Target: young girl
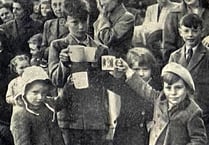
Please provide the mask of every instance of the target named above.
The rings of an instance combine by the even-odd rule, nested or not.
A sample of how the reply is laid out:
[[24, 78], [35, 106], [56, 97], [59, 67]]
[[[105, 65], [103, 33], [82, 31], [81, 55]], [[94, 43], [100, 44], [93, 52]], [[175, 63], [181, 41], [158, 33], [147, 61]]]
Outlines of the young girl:
[[179, 64], [175, 63], [170, 63], [166, 65], [163, 69], [161, 74], [163, 81], [163, 89], [161, 92], [154, 89], [147, 83], [135, 72], [124, 62], [124, 64], [127, 68], [126, 70], [127, 84], [135, 91], [141, 96], [154, 103], [154, 108], [153, 121], [150, 125], [150, 130], [149, 145], [182, 145], [191, 144], [206, 145], [207, 141], [207, 137], [204, 124], [202, 118], [202, 111], [192, 98], [192, 94], [194, 93], [195, 89], [194, 83], [190, 73], [189, 74], [188, 70]]
[[8, 89], [6, 95], [6, 99], [7, 103], [14, 105], [15, 105], [15, 99], [16, 95], [17, 95], [21, 92], [23, 85], [22, 78], [21, 76], [25, 68], [29, 66], [30, 65], [29, 61], [30, 63], [29, 57], [25, 55], [18, 55], [14, 57], [10, 62], [10, 64], [11, 70], [15, 72], [18, 76], [11, 81], [8, 86]]
[[[117, 119], [117, 124], [115, 133], [114, 138], [114, 144], [119, 145], [137, 145], [135, 144], [146, 145], [147, 143], [148, 133], [146, 127], [146, 123], [152, 119], [153, 105], [147, 100], [133, 92], [131, 88], [130, 88], [124, 84], [123, 83], [121, 90], [120, 99], [121, 97], [121, 105], [120, 114], [118, 118]], [[156, 60], [152, 53], [147, 49], [145, 48], [136, 47], [138, 48], [133, 48], [129, 50], [127, 54], [127, 58], [126, 58], [129, 65], [145, 82], [153, 85], [153, 77], [155, 73], [156, 67]]]

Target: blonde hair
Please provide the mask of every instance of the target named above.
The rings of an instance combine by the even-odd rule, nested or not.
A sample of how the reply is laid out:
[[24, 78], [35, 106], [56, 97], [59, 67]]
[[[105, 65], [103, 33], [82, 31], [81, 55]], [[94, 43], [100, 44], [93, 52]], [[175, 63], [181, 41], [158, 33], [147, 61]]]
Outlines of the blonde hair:
[[14, 72], [16, 72], [16, 67], [19, 61], [27, 61], [28, 63], [29, 64], [30, 64], [30, 60], [28, 56], [24, 54], [20, 54], [22, 55], [16, 55], [12, 60], [11, 58], [10, 65], [9, 66], [11, 71]]

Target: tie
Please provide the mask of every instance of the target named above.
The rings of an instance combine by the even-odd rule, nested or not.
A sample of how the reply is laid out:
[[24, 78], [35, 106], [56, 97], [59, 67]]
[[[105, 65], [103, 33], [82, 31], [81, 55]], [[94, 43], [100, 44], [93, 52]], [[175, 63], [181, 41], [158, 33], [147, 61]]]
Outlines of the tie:
[[193, 52], [192, 48], [189, 48], [187, 52], [187, 58], [186, 58], [188, 65], [192, 57], [193, 53]]

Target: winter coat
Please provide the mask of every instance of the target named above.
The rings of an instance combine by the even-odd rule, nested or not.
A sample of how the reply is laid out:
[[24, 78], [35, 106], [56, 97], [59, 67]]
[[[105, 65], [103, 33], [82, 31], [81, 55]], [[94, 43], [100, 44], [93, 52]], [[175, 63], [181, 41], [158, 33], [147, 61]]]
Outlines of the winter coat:
[[99, 41], [103, 44], [107, 45], [110, 49], [112, 54], [118, 57], [124, 57], [128, 51], [131, 47], [131, 41], [132, 39], [135, 22], [134, 17], [132, 14], [127, 11], [123, 4], [122, 4], [118, 6], [112, 11], [109, 18], [103, 17], [100, 15], [94, 24], [94, 38]]
[[206, 145], [207, 139], [204, 123], [202, 119], [202, 111], [198, 105], [193, 101], [189, 95], [181, 102], [168, 111], [168, 103], [166, 98], [163, 92], [160, 92], [155, 90], [141, 79], [139, 75], [136, 72], [131, 78], [126, 81], [134, 91], [135, 91], [140, 95], [144, 97], [154, 101], [154, 107], [153, 122], [150, 123], [150, 132], [149, 145], [193, 145], [191, 144], [200, 145]]
[[[61, 132], [58, 126], [57, 122], [52, 122], [53, 116], [53, 112], [43, 105], [44, 106], [39, 107], [39, 109], [33, 109], [35, 108], [29, 106], [29, 110], [28, 108], [27, 110], [24, 102], [21, 96], [20, 95], [18, 99], [17, 97], [18, 104], [12, 115], [10, 128], [14, 138], [14, 141], [15, 145], [64, 145], [63, 138], [62, 140]], [[34, 113], [38, 113], [40, 115], [38, 115]]]

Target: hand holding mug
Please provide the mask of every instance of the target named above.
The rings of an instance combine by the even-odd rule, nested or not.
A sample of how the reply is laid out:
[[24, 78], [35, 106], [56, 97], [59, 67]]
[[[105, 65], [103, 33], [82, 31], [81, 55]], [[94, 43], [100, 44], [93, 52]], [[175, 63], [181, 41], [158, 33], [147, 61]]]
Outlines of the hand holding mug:
[[70, 62], [70, 58], [68, 54], [69, 51], [68, 48], [64, 48], [66, 49], [62, 49], [59, 55], [59, 58], [61, 62], [65, 63], [69, 63]]

